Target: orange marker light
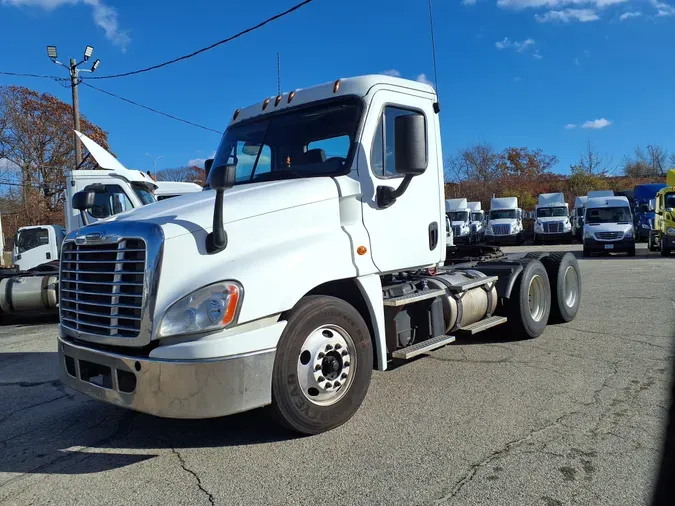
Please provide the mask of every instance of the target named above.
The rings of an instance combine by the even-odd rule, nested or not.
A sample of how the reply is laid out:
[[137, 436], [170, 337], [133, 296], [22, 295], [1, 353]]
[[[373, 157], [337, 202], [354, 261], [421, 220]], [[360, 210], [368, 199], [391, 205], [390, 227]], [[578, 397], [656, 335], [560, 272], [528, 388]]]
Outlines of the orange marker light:
[[268, 97], [264, 102], [262, 108], [263, 112], [269, 104], [270, 103], [270, 99]]
[[361, 256], [365, 255], [367, 252], [367, 248], [364, 246], [362, 245], [357, 248], [357, 254]]
[[277, 107], [280, 102], [282, 98], [282, 95], [278, 95], [275, 100], [275, 102], [274, 106]]
[[289, 94], [288, 99], [288, 103], [290, 103], [293, 99], [294, 98], [296, 93], [295, 91], [291, 91]]
[[233, 321], [239, 300], [240, 293], [238, 287], [231, 285], [229, 289], [229, 297], [227, 302], [227, 306], [225, 312], [222, 322], [223, 325], [228, 325]]
[[234, 112], [233, 117], [233, 122], [237, 118], [240, 112], [240, 109], [238, 109]]
[[340, 81], [339, 78], [336, 82], [335, 80], [333, 92], [336, 94], [340, 87]]

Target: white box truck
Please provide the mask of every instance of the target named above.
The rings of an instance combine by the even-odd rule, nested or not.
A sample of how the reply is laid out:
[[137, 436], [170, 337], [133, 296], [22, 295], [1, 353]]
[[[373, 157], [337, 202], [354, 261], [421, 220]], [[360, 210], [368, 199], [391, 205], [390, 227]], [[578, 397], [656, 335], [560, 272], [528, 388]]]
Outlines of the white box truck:
[[[573, 254], [563, 253], [511, 260], [494, 249], [491, 259], [446, 260], [444, 188], [439, 111], [435, 90], [427, 84], [381, 75], [343, 79], [286, 93], [235, 111], [208, 172], [208, 190], [153, 204], [88, 226], [67, 236], [63, 249], [61, 293], [74, 295], [61, 304], [58, 349], [62, 378], [67, 386], [101, 401], [163, 417], [180, 418], [217, 417], [270, 405], [282, 423], [302, 434], [316, 434], [344, 424], [356, 412], [368, 391], [372, 369], [386, 370], [391, 361], [403, 361], [500, 324], [509, 338], [540, 336], [548, 322], [571, 321], [580, 303], [580, 274]], [[74, 205], [84, 212], [92, 199], [86, 191], [74, 196]]]
[[466, 198], [446, 199], [446, 214], [450, 221], [453, 233], [454, 242], [458, 244], [475, 244], [475, 233], [472, 231], [470, 217], [471, 210], [468, 206], [468, 202]]
[[562, 192], [556, 192], [554, 193], [546, 193], [538, 195], [538, 202], [535, 209], [534, 240], [535, 244], [545, 241], [556, 240], [570, 241], [573, 237], [572, 224], [570, 220], [568, 205]]
[[500, 244], [511, 243], [522, 244], [524, 241], [524, 232], [522, 220], [522, 212], [520, 208], [519, 210], [517, 197], [502, 197], [491, 199], [491, 205], [485, 235], [485, 240], [487, 244]]

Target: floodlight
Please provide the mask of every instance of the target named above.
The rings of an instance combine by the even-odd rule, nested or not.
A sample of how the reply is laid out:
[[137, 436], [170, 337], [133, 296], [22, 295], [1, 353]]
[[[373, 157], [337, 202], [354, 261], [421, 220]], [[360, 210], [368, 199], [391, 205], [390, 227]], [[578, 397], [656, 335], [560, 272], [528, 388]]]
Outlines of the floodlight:
[[84, 61], [90, 60], [89, 59], [93, 53], [94, 49], [92, 46], [88, 45], [87, 45], [84, 52]]
[[56, 46], [47, 46], [47, 50], [48, 56], [50, 59], [55, 60], [57, 57], [57, 50]]
[[94, 72], [98, 67], [100, 63], [100, 59], [97, 59], [93, 64], [91, 70], [91, 72]]

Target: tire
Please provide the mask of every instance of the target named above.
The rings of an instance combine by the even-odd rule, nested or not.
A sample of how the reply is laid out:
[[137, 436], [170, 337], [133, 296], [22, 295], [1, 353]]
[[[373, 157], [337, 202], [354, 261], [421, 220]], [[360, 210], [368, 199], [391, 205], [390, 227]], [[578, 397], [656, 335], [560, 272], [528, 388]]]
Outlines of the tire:
[[540, 260], [545, 257], [550, 253], [544, 252], [529, 252], [522, 258], [525, 259], [533, 259]]
[[635, 257], [636, 255], [636, 249], [634, 245], [632, 248], [628, 250], [627, 255], [627, 256], [631, 257]]
[[[300, 300], [286, 318], [287, 324], [279, 341], [272, 375], [272, 405], [278, 420], [290, 430], [306, 435], [318, 434], [335, 428], [345, 423], [355, 414], [365, 397], [370, 384], [373, 365], [373, 346], [368, 326], [355, 308], [339, 298], [327, 296], [307, 296]], [[332, 353], [326, 353], [322, 339], [330, 341]], [[326, 372], [330, 366], [337, 363], [330, 376]], [[325, 367], [323, 371], [313, 369], [312, 365]], [[336, 389], [333, 383], [341, 380], [341, 385]], [[312, 391], [316, 392], [312, 398]]]
[[556, 252], [550, 254], [541, 260], [547, 272], [551, 288], [551, 309], [548, 323], [565, 323], [574, 320], [580, 306], [582, 284], [580, 271], [576, 257], [571, 252]]
[[539, 239], [537, 235], [538, 234], [534, 234], [533, 243], [534, 245], [538, 245], [539, 243]]
[[661, 256], [666, 257], [670, 256], [670, 254], [671, 250], [663, 245], [663, 241], [662, 239], [661, 249], [660, 247], [661, 255]]
[[648, 249], [651, 253], [652, 252], [656, 251], [655, 240], [654, 241], [655, 238], [653, 234], [651, 232], [648, 236]]
[[[538, 337], [543, 333], [549, 318], [551, 307], [551, 295], [549, 279], [545, 267], [539, 260], [534, 259], [520, 260], [523, 266], [523, 270], [516, 279], [510, 297], [507, 301], [505, 307], [506, 324], [511, 337], [517, 339], [530, 339]], [[529, 303], [530, 288], [536, 289], [539, 301], [535, 316], [533, 316]]]

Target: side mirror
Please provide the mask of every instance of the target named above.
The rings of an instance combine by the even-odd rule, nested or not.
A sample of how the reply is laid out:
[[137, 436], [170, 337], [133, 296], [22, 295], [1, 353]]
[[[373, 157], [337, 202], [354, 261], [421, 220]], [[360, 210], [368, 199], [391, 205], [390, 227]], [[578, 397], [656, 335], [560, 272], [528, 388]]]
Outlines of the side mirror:
[[233, 187], [236, 179], [236, 165], [231, 164], [214, 167], [211, 171], [208, 178], [210, 188], [216, 190], [216, 194], [213, 221], [213, 231], [207, 235], [206, 246], [208, 254], [217, 253], [225, 249], [227, 245], [227, 235], [223, 223], [223, 201], [224, 191]]
[[213, 159], [206, 159], [204, 163], [205, 176], [205, 180], [208, 180], [208, 177], [213, 163]]
[[74, 194], [72, 200], [72, 204], [73, 208], [79, 210], [82, 221], [84, 226], [88, 226], [89, 221], [86, 215], [86, 211], [90, 209], [94, 206], [95, 198], [95, 192], [90, 190], [84, 190]]
[[395, 171], [405, 176], [399, 187], [395, 190], [387, 186], [378, 186], [376, 194], [378, 208], [386, 208], [392, 205], [407, 189], [413, 177], [424, 173], [428, 165], [427, 152], [426, 124], [424, 116], [420, 114], [410, 114], [396, 117], [394, 121], [395, 155]]

